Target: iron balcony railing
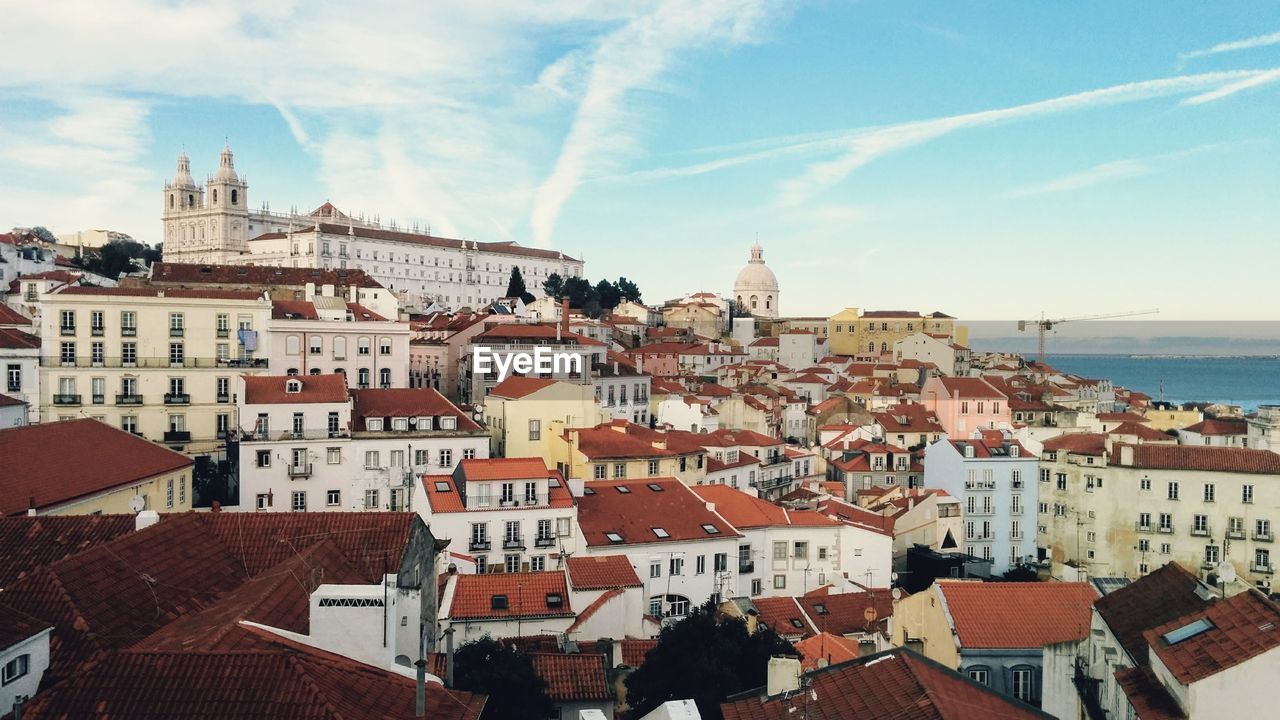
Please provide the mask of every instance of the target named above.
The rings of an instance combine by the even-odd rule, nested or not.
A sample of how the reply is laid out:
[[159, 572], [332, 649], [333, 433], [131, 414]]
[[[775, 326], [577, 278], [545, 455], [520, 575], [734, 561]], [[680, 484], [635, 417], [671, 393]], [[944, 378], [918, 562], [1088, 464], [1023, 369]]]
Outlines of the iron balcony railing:
[[56, 394], [52, 396], [54, 405], [81, 405], [81, 395], [77, 394]]
[[40, 366], [45, 367], [109, 368], [148, 369], [185, 368], [194, 369], [243, 368], [266, 368], [267, 358], [231, 359], [221, 359], [209, 357], [186, 357], [179, 359], [172, 359], [167, 356], [137, 356], [129, 358], [114, 356], [95, 358], [88, 356], [79, 356], [72, 359], [64, 359], [59, 355], [40, 357]]

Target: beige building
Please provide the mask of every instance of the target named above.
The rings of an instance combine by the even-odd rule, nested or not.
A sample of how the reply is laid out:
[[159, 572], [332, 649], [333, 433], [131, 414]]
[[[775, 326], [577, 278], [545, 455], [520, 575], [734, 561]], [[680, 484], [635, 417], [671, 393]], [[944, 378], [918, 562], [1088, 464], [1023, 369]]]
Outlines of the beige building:
[[553, 439], [567, 427], [590, 427], [606, 421], [606, 416], [595, 399], [594, 387], [590, 384], [566, 382], [532, 377], [513, 376], [496, 385], [484, 401], [484, 423], [491, 433], [492, 453], [495, 457], [550, 457]]
[[892, 354], [896, 343], [918, 332], [946, 336], [961, 345], [967, 345], [967, 333], [964, 328], [957, 328], [953, 317], [940, 312], [923, 315], [915, 311], [863, 311], [857, 308], [846, 308], [828, 318], [828, 333], [830, 352], [841, 355], [878, 354], [887, 357]]
[[188, 457], [91, 419], [79, 419], [0, 430], [0, 517], [25, 514], [50, 515], [132, 514], [146, 510], [182, 513], [191, 509], [193, 500], [192, 473], [193, 461]]
[[1204, 577], [1221, 573], [1221, 563], [1231, 563], [1238, 577], [1268, 593], [1274, 582], [1274, 522], [1280, 521], [1280, 455], [1253, 449], [1161, 444], [1114, 444], [1097, 434], [1067, 435], [1047, 441], [1040, 460], [1040, 543], [1056, 566], [1064, 562], [1084, 569], [1090, 576], [1140, 577], [1172, 560]]
[[42, 296], [42, 348], [40, 361], [41, 417], [47, 420], [90, 417], [190, 454], [208, 453], [217, 449], [234, 423], [233, 376], [266, 371], [265, 351], [258, 353], [259, 335], [271, 317], [272, 303], [260, 292], [236, 290], [199, 290], [144, 288], [109, 288], [68, 286]]

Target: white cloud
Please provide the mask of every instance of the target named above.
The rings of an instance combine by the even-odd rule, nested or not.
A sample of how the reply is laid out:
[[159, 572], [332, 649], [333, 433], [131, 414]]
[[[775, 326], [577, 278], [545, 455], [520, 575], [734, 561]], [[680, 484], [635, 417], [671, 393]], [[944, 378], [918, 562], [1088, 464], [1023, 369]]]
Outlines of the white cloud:
[[1132, 159], [1101, 163], [1083, 171], [1072, 173], [1050, 181], [1009, 192], [1006, 196], [1016, 198], [1055, 193], [1076, 190], [1111, 181], [1145, 175], [1153, 172], [1152, 165], [1140, 160]]
[[1273, 45], [1280, 44], [1280, 32], [1260, 35], [1240, 40], [1220, 43], [1209, 48], [1181, 54], [1180, 59], [1190, 59], [1223, 53], [1251, 49]]
[[1280, 81], [1280, 68], [1258, 73], [1253, 75], [1225, 85], [1208, 92], [1185, 99], [1181, 104], [1186, 105], [1199, 105], [1222, 99], [1248, 89], [1259, 87]]

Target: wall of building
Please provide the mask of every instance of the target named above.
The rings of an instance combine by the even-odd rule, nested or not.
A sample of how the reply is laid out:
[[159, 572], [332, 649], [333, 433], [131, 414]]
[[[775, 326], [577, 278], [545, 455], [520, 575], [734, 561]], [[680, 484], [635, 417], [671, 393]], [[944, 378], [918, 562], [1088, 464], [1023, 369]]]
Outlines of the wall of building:
[[193, 496], [192, 479], [192, 465], [124, 486], [52, 506], [39, 509], [38, 514], [51, 515], [135, 514], [129, 503], [136, 494], [146, 497], [145, 509], [164, 513], [173, 512], [185, 512], [192, 509]]

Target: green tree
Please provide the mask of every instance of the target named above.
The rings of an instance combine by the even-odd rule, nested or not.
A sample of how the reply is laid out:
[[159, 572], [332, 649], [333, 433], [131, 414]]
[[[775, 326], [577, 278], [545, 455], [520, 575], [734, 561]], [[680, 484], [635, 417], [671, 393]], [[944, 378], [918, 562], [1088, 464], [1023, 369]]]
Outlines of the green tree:
[[624, 277], [620, 277], [617, 282], [616, 285], [622, 299], [626, 301], [637, 302], [641, 302], [641, 292], [637, 285]]
[[594, 287], [595, 294], [601, 308], [610, 310], [616, 307], [620, 303], [622, 298], [621, 293], [617, 285], [606, 280], [602, 279]]
[[30, 229], [30, 234], [47, 243], [56, 243], [57, 239], [55, 235], [44, 226], [36, 226]]
[[579, 277], [570, 277], [563, 282], [562, 296], [569, 300], [570, 307], [582, 309], [586, 307], [589, 301], [598, 300], [594, 288], [587, 279]]
[[506, 297], [517, 297], [527, 304], [533, 302], [534, 296], [527, 291], [526, 285], [518, 266], [513, 265], [506, 293]]
[[488, 695], [481, 720], [544, 720], [552, 715], [554, 707], [546, 692], [547, 684], [535, 671], [530, 656], [513, 647], [508, 647], [487, 636], [478, 640], [461, 645], [454, 654], [455, 686], [459, 689]]
[[717, 618], [714, 606], [709, 603], [693, 611], [681, 621], [663, 628], [658, 643], [638, 669], [626, 679], [628, 705], [635, 709], [634, 716], [642, 716], [670, 699], [694, 699], [702, 717], [709, 720], [722, 718], [720, 703], [729, 695], [766, 685], [768, 660], [774, 655], [796, 655], [794, 649], [771, 629], [760, 625], [756, 634], [749, 634], [744, 620], [737, 618]]
[[552, 273], [543, 281], [543, 290], [546, 295], [553, 298], [558, 301], [562, 299], [564, 292], [564, 279], [557, 273]]

